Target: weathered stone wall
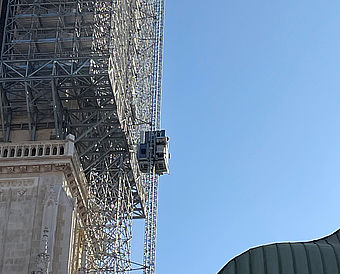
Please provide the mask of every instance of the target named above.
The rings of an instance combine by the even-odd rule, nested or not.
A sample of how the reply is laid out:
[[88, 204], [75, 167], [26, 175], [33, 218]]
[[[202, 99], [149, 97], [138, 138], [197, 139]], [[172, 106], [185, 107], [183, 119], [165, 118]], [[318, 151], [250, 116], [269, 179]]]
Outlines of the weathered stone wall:
[[78, 157], [74, 149], [74, 139], [70, 138], [62, 141], [33, 142], [23, 143], [0, 143], [0, 274], [53, 273], [78, 273], [82, 249], [82, 238], [81, 233], [86, 215], [87, 196], [86, 187], [86, 180], [81, 168]]
[[[73, 218], [74, 214], [74, 202], [72, 198], [68, 197], [63, 187], [64, 175], [61, 173], [51, 173], [39, 174], [35, 177], [26, 177], [24, 173], [20, 178], [0, 178], [0, 273], [31, 273], [40, 269], [38, 267], [43, 267], [44, 261], [39, 261], [38, 254], [44, 252], [50, 256], [49, 273], [69, 273], [70, 244], [74, 222]], [[44, 230], [47, 235], [44, 238]], [[45, 250], [45, 241], [47, 245]]]
[[34, 221], [34, 210], [37, 202], [38, 178], [22, 179], [16, 179], [0, 180], [0, 249], [0, 273], [29, 273], [30, 254], [31, 250], [34, 245], [34, 237], [33, 233]]

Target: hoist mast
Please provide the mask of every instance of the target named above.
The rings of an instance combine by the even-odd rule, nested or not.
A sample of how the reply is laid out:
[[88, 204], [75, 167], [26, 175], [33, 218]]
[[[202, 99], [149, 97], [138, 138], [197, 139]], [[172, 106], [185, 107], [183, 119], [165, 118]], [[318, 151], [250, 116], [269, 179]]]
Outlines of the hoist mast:
[[158, 159], [157, 157], [152, 157], [157, 154], [157, 140], [164, 138], [164, 147], [161, 146], [162, 155], [159, 157], [166, 161], [164, 162], [166, 170], [168, 171], [168, 165], [167, 161], [169, 157], [167, 143], [168, 139], [165, 135], [165, 131], [160, 131], [161, 125], [161, 106], [162, 84], [163, 49], [164, 29], [164, 0], [156, 0], [154, 4], [155, 14], [156, 16], [154, 24], [155, 39], [154, 50], [152, 89], [152, 102], [151, 125], [151, 130], [149, 133], [149, 139], [148, 141], [150, 149], [149, 154], [149, 169], [147, 189], [146, 217], [145, 222], [144, 256], [144, 264], [145, 266], [144, 273], [149, 274], [155, 273], [156, 253], [157, 216], [158, 200], [158, 192], [159, 174], [163, 174], [163, 171], [159, 172], [159, 167], [156, 163]]

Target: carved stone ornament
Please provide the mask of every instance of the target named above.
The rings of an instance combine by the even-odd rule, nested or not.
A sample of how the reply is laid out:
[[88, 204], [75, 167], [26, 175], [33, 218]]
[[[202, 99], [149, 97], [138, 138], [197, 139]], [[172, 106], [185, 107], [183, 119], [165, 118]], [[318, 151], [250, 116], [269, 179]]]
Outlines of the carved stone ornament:
[[44, 227], [43, 229], [41, 238], [40, 243], [40, 252], [37, 256], [36, 261], [36, 273], [48, 273], [48, 271], [50, 260], [50, 254], [48, 254], [48, 249], [49, 241], [48, 243], [49, 237], [49, 231], [48, 227]]
[[17, 193], [18, 196], [21, 197], [27, 192], [27, 190], [23, 188], [22, 188], [18, 190]]
[[48, 206], [49, 205], [55, 204], [56, 206], [58, 203], [58, 199], [57, 194], [58, 194], [56, 190], [55, 189], [55, 185], [49, 185], [47, 191], [46, 189], [45, 202]]
[[48, 171], [52, 171], [52, 165], [45, 165], [44, 164], [43, 169], [45, 172]]
[[3, 188], [21, 188], [32, 187], [37, 184], [36, 183], [34, 178], [30, 179], [12, 179], [0, 180], [0, 189]]
[[35, 165], [33, 166], [32, 167], [32, 172], [39, 172], [40, 168], [40, 166], [39, 165]]
[[11, 166], [12, 167], [7, 167], [8, 174], [9, 173], [14, 173], [15, 169], [15, 167]]
[[37, 255], [36, 264], [36, 272], [34, 273], [40, 274], [45, 273], [43, 274], [48, 273], [48, 271], [50, 260], [50, 255], [46, 253], [41, 253]]
[[67, 169], [68, 165], [66, 164], [55, 164], [54, 167], [57, 171], [65, 171]]
[[20, 171], [21, 172], [26, 172], [27, 170], [27, 166], [21, 166], [19, 167]]

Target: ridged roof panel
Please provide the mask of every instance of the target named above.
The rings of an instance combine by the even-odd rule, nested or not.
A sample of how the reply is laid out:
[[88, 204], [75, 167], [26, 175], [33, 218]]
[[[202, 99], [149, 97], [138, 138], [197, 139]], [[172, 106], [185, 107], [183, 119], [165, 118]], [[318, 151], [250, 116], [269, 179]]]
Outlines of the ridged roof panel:
[[218, 274], [340, 274], [340, 229], [334, 233], [321, 239], [307, 242], [281, 243], [272, 244], [256, 247], [249, 250], [236, 257], [226, 264]]

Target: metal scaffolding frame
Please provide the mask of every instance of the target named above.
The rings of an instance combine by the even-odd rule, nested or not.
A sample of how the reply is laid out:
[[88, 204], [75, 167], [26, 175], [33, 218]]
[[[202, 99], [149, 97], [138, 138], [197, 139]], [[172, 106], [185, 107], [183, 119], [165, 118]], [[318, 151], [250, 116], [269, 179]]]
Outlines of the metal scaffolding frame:
[[[164, 0], [8, 0], [3, 2], [4, 30], [1, 48], [0, 73], [0, 115], [1, 121], [0, 138], [5, 142], [11, 141], [11, 132], [18, 130], [28, 131], [30, 140], [36, 140], [38, 134], [44, 130], [50, 132], [49, 139], [63, 139], [69, 134], [74, 134], [77, 152], [88, 182], [88, 197], [87, 214], [84, 227], [80, 228], [84, 235], [85, 262], [81, 270], [86, 273], [124, 273], [135, 268], [141, 268], [146, 273], [155, 273], [155, 258], [158, 176], [152, 171], [148, 174], [140, 174], [136, 153], [141, 131], [154, 131], [160, 129], [162, 52], [163, 42]], [[144, 264], [131, 264], [131, 256], [132, 218], [145, 218]]]

